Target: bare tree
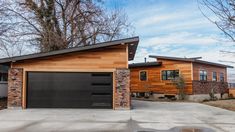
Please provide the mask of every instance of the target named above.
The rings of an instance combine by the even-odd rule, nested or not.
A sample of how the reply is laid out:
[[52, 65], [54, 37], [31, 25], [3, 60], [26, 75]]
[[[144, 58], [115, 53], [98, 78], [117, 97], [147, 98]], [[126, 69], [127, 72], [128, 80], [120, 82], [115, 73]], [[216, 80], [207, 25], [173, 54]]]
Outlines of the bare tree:
[[[235, 42], [235, 1], [233, 0], [198, 0], [199, 6], [199, 8], [201, 12], [209, 21], [213, 23], [228, 37], [234, 42]], [[235, 55], [235, 51], [231, 51], [221, 50], [221, 53], [234, 56]], [[235, 61], [232, 61], [228, 63], [232, 63]], [[213, 16], [210, 15], [213, 14]]]
[[[224, 34], [228, 36], [232, 41], [235, 41], [235, 1], [233, 0], [199, 0], [199, 8], [205, 17], [217, 26], [220, 30], [224, 32]], [[210, 18], [208, 13], [207, 12], [202, 10], [202, 6], [206, 7], [210, 11], [215, 15], [215, 18]]]
[[120, 10], [116, 10], [109, 12], [103, 8], [101, 3], [90, 0], [23, 0], [9, 0], [10, 6], [7, 7], [7, 9], [14, 18], [18, 25], [15, 29], [16, 34], [20, 36], [24, 42], [29, 43], [34, 46], [38, 48], [40, 52], [45, 52], [62, 49], [73, 47], [89, 45], [99, 42], [104, 41], [108, 41], [130, 35], [128, 31], [130, 29], [130, 25], [127, 21], [127, 17]]
[[[13, 43], [13, 40], [9, 39], [10, 35], [10, 34], [13, 35], [13, 34], [11, 34], [13, 30], [14, 28], [15, 23], [14, 22], [12, 19], [12, 17], [10, 17], [6, 9], [6, 6], [8, 6], [6, 2], [2, 1], [0, 1], [0, 51], [1, 51], [0, 55], [1, 57], [8, 56], [8, 57], [12, 56], [14, 52], [11, 51], [15, 48], [13, 47], [18, 47], [20, 45], [15, 45], [17, 44]], [[21, 51], [20, 49], [19, 51]]]

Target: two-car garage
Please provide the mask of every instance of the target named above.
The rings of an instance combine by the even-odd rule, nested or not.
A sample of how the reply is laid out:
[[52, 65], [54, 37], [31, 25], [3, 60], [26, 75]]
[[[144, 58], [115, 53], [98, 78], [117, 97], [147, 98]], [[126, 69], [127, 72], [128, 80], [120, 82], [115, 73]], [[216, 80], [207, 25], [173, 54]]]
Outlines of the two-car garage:
[[89, 73], [83, 72], [85, 73], [79, 72], [81, 73], [75, 72], [27, 72], [27, 108], [112, 108], [113, 85], [112, 73]]
[[20, 107], [24, 109], [29, 108], [97, 108], [120, 109], [130, 109], [130, 72], [128, 68], [128, 61], [133, 60], [135, 55], [139, 39], [138, 37], [129, 38], [95, 44], [82, 47], [77, 47], [54, 51], [20, 56], [0, 59], [0, 64], [10, 67], [8, 73], [8, 108]]

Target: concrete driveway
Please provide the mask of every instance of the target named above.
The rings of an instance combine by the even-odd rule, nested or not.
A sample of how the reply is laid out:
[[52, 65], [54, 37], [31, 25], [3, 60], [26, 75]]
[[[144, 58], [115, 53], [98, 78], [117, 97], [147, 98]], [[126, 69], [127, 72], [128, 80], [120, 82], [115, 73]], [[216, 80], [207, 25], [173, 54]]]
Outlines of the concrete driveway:
[[2, 132], [6, 131], [11, 132], [47, 132], [51, 131], [60, 132], [68, 131], [71, 132], [75, 131], [88, 132], [98, 131], [103, 132], [139, 132], [137, 131], [146, 132], [235, 132], [235, 112], [225, 110], [196, 103], [180, 103], [158, 102], [136, 101], [132, 101], [133, 108], [132, 110], [120, 111], [97, 109], [43, 109], [11, 110], [9, 109], [0, 111], [0, 131]]

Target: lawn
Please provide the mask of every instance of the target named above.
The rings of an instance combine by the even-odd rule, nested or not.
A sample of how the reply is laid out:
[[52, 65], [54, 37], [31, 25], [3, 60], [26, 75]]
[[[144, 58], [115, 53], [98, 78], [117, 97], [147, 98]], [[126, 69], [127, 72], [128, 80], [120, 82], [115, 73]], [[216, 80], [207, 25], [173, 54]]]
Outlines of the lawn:
[[7, 99], [5, 98], [0, 98], [0, 110], [8, 108], [7, 107]]
[[235, 111], [235, 99], [232, 99], [228, 100], [221, 100], [213, 101], [203, 102], [203, 104], [207, 104], [208, 105], [217, 107], [229, 110], [234, 111]]

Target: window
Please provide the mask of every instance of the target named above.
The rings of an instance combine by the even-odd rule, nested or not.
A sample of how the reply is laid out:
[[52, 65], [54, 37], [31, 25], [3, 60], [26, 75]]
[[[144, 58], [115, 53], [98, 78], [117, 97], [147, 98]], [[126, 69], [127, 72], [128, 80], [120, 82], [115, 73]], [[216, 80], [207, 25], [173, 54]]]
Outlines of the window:
[[8, 74], [6, 73], [0, 73], [0, 82], [6, 82], [8, 79]]
[[6, 82], [8, 79], [8, 66], [0, 65], [0, 82]]
[[200, 70], [200, 81], [206, 81], [207, 79], [207, 72], [204, 70]]
[[147, 72], [145, 71], [140, 71], [139, 75], [140, 73], [139, 77], [141, 81], [146, 81], [147, 79]]
[[179, 70], [163, 70], [162, 73], [162, 80], [172, 80], [176, 78], [177, 77], [179, 77]]
[[222, 82], [226, 81], [224, 79], [224, 73], [220, 73], [220, 81]]
[[216, 72], [212, 72], [212, 81], [217, 81], [217, 73]]

